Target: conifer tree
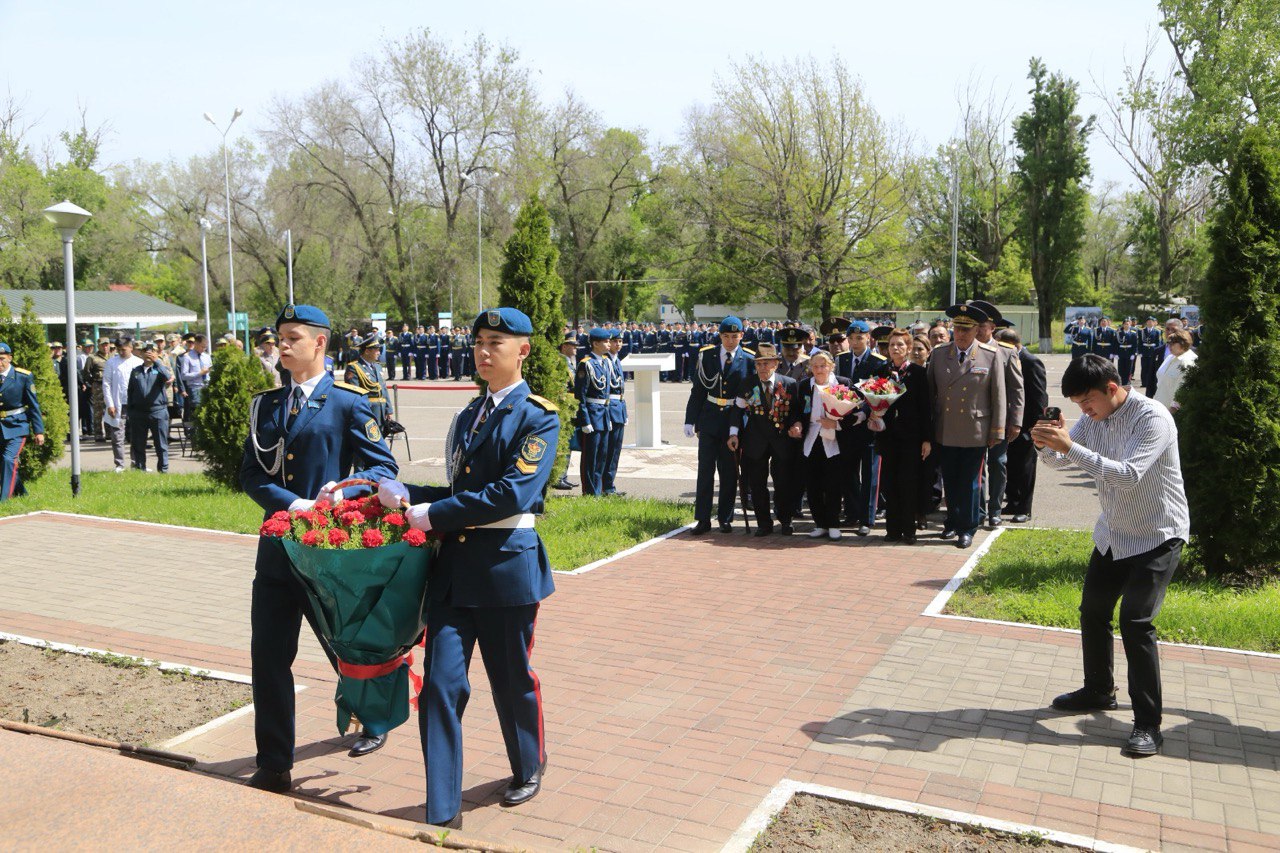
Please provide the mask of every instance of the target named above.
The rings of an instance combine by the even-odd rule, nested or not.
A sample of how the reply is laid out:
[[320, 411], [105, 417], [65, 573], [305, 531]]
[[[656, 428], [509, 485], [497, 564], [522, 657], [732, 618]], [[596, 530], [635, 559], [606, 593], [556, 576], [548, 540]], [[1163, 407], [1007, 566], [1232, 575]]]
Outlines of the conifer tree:
[[209, 380], [195, 413], [193, 443], [205, 466], [206, 473], [215, 480], [233, 488], [239, 488], [239, 474], [245, 440], [248, 436], [250, 407], [254, 394], [271, 386], [271, 380], [263, 371], [257, 359], [248, 356], [235, 346], [226, 346], [213, 353]]
[[546, 398], [559, 407], [561, 423], [560, 439], [552, 481], [560, 477], [567, 462], [574, 401], [567, 391], [569, 374], [558, 348], [563, 334], [564, 320], [562, 304], [564, 284], [557, 271], [558, 253], [551, 236], [551, 216], [537, 196], [532, 196], [521, 208], [514, 223], [513, 233], [506, 243], [499, 293], [501, 305], [519, 309], [531, 318], [534, 331], [531, 341], [531, 352], [523, 367], [523, 375], [533, 393]]
[[[0, 339], [11, 347], [13, 365], [30, 371], [35, 379], [36, 396], [40, 406], [45, 432], [45, 442], [42, 446], [29, 439], [23, 447], [19, 463], [19, 476], [22, 483], [30, 485], [45, 473], [62, 457], [69, 428], [69, 406], [51, 358], [43, 326], [39, 323], [32, 300], [28, 296], [24, 301], [22, 313], [14, 319], [10, 306], [0, 299]], [[75, 358], [74, 340], [65, 357]]]
[[1258, 576], [1280, 572], [1280, 148], [1259, 128], [1245, 132], [1226, 184], [1225, 200], [1211, 233], [1211, 260], [1200, 308], [1206, 334], [1197, 352], [1198, 360], [1179, 392], [1179, 424], [1181, 457], [1190, 509], [1191, 532], [1206, 571], [1213, 575]]

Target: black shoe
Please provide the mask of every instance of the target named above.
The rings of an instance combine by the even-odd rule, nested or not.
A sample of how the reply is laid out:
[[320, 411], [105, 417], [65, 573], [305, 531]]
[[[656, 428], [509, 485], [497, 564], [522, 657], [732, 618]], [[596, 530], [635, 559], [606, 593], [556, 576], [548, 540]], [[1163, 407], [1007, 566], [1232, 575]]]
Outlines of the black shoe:
[[1027, 514], [1016, 514], [1010, 519], [1012, 523], [1021, 524], [1025, 524], [1030, 520], [1030, 516]]
[[1163, 743], [1163, 737], [1158, 727], [1147, 727], [1134, 725], [1135, 726], [1125, 745], [1121, 750], [1124, 755], [1136, 757], [1148, 756], [1158, 754]]
[[724, 534], [732, 533], [733, 529], [733, 526], [731, 522], [719, 522], [719, 531]]
[[363, 730], [353, 744], [348, 754], [351, 757], [355, 758], [364, 756], [376, 751], [383, 747], [387, 740], [387, 734], [377, 735], [372, 735]]
[[516, 784], [514, 778], [506, 790], [503, 797], [503, 806], [511, 807], [520, 805], [536, 796], [541, 787], [541, 780], [546, 770], [547, 762], [545, 758], [540, 768], [534, 772], [530, 779], [521, 784]]
[[451, 819], [437, 824], [430, 824], [433, 826], [438, 826], [445, 829], [456, 830], [461, 830], [462, 826], [462, 816], [460, 811], [459, 813], [454, 815]]
[[290, 791], [292, 786], [290, 771], [272, 771], [265, 768], [258, 768], [247, 783], [248, 787], [275, 793], [284, 793]]
[[993, 530], [1004, 522], [1000, 515], [993, 515], [988, 517], [987, 522], [987, 528]]
[[909, 533], [904, 535], [902, 540], [904, 544], [913, 546], [917, 544], [917, 536], [913, 533]]
[[956, 547], [960, 549], [966, 549], [970, 547], [973, 539], [972, 535], [966, 533], [959, 535], [956, 541]]
[[854, 534], [860, 537], [864, 537], [868, 535], [871, 531], [869, 526], [865, 524], [862, 524], [857, 527]]
[[770, 535], [774, 532], [772, 527], [766, 528], [759, 527], [751, 534], [756, 537], [762, 537]]
[[709, 521], [698, 521], [692, 530], [691, 535], [701, 535], [710, 531], [711, 526]]
[[896, 533], [887, 533], [884, 538], [884, 542], [889, 543], [894, 543], [902, 541], [904, 538], [902, 534]]
[[1070, 712], [1085, 712], [1114, 710], [1118, 708], [1115, 692], [1101, 693], [1085, 688], [1056, 696], [1050, 705], [1056, 710]]
[[793, 527], [789, 524], [782, 524], [778, 530], [778, 533], [783, 536], [789, 536], [793, 535]]
[[955, 531], [948, 529], [944, 529], [939, 536], [943, 540], [950, 540], [956, 538], [957, 534]]
[[551, 487], [557, 490], [568, 491], [577, 488], [576, 484], [571, 483], [565, 475], [556, 483]]

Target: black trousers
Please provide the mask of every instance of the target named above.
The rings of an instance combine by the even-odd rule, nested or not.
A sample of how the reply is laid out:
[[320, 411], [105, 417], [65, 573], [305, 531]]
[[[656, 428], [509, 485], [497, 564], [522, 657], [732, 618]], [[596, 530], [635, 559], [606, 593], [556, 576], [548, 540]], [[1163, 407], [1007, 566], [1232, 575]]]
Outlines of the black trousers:
[[713, 495], [717, 492], [715, 481], [718, 474], [719, 484], [717, 506], [717, 518], [720, 523], [728, 523], [732, 521], [737, 493], [738, 465], [735, 454], [728, 446], [725, 438], [711, 437], [699, 431], [698, 442], [698, 459], [695, 504], [695, 520], [710, 522]]
[[1011, 515], [1031, 515], [1037, 471], [1037, 454], [1028, 430], [1024, 430], [1008, 445], [1007, 464], [1007, 478], [1005, 494], [1006, 504], [1006, 512]]
[[783, 527], [791, 525], [796, 501], [793, 481], [796, 473], [795, 452], [781, 452], [771, 449], [758, 459], [743, 456], [742, 463], [750, 489], [752, 504], [758, 527], [762, 529], [770, 529], [773, 525], [768, 484], [771, 472], [774, 485], [773, 509]]
[[921, 450], [923, 445], [918, 442], [887, 442], [879, 447], [881, 463], [881, 486], [888, 499], [886, 510], [886, 531], [888, 535], [914, 537], [916, 530], [916, 517], [920, 509], [920, 480], [922, 468]]
[[1128, 668], [1128, 686], [1136, 726], [1159, 727], [1162, 716], [1162, 698], [1157, 640], [1153, 620], [1159, 612], [1169, 583], [1178, 564], [1184, 542], [1174, 538], [1149, 551], [1120, 560], [1094, 550], [1086, 573], [1080, 606], [1085, 688], [1102, 694], [1114, 690], [1112, 617], [1116, 602], [1120, 601], [1119, 625]]
[[828, 457], [820, 435], [815, 441], [809, 455], [805, 460], [808, 496], [810, 509], [815, 527], [820, 528], [839, 528], [844, 468]]

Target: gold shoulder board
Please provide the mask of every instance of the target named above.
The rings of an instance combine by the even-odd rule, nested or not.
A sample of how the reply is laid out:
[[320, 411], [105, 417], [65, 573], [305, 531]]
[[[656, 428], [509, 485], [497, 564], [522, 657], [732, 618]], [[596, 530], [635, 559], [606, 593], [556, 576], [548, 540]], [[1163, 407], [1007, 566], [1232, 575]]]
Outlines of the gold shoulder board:
[[24, 375], [31, 375], [30, 370], [15, 366], [12, 368], [17, 372]]
[[365, 389], [359, 387], [342, 381], [335, 380], [333, 383], [334, 387], [343, 389], [363, 396], [367, 393]]
[[537, 395], [531, 394], [527, 398], [544, 410], [550, 412], [558, 412], [558, 407], [548, 399]]

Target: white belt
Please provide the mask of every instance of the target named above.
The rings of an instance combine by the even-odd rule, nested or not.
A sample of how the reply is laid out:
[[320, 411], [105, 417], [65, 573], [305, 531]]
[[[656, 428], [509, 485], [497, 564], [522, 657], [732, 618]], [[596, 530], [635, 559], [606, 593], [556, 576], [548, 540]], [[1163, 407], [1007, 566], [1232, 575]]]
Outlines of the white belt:
[[588, 398], [584, 402], [602, 405], [606, 405], [608, 401], [606, 398]]
[[0, 418], [7, 417], [23, 413], [28, 409], [25, 405], [14, 409], [2, 411], [0, 411]]
[[619, 400], [623, 400], [623, 395], [619, 394], [609, 394], [609, 401]]
[[487, 524], [479, 525], [467, 529], [510, 529], [533, 528], [535, 527], [536, 516], [531, 513], [525, 513], [521, 514], [515, 515]]

